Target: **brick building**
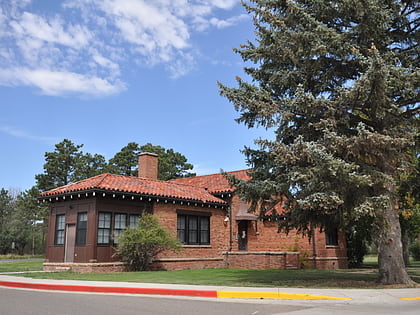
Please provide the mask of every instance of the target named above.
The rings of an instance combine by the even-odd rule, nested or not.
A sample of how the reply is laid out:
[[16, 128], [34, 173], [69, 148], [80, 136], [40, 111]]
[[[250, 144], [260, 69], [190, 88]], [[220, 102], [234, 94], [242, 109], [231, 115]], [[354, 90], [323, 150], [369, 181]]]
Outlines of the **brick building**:
[[[135, 225], [140, 214], [145, 211], [152, 213], [158, 217], [161, 224], [178, 237], [183, 244], [182, 252], [167, 251], [157, 257], [150, 268], [171, 270], [197, 268], [217, 268], [221, 267], [255, 269], [280, 268], [300, 268], [304, 265], [319, 268], [347, 268], [347, 261], [344, 235], [336, 230], [329, 233], [314, 231], [311, 239], [301, 237], [292, 232], [287, 235], [277, 232], [277, 224], [266, 220], [260, 220], [254, 215], [247, 212], [247, 204], [235, 194], [235, 189], [229, 185], [227, 179], [221, 174], [216, 174], [165, 181], [157, 180], [158, 157], [150, 153], [144, 153], [139, 156], [139, 177], [103, 174], [42, 193], [40, 199], [50, 204], [50, 209], [45, 270], [105, 271], [120, 270], [124, 267], [114, 255], [114, 247], [118, 242], [118, 236], [126, 228]], [[242, 179], [249, 179], [246, 170], [229, 172]]]

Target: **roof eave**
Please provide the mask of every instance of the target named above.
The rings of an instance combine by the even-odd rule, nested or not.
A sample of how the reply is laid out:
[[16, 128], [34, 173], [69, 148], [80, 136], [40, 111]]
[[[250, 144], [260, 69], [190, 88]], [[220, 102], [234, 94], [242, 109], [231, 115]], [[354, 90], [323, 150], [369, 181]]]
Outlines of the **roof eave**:
[[73, 191], [67, 192], [48, 195], [42, 195], [37, 199], [40, 201], [48, 201], [50, 202], [64, 200], [68, 197], [72, 199], [74, 195], [79, 198], [83, 197], [94, 197], [102, 194], [104, 198], [107, 195], [112, 195], [113, 197], [120, 196], [131, 198], [133, 199], [138, 198], [142, 201], [165, 201], [179, 203], [187, 203], [201, 205], [205, 206], [206, 205], [214, 207], [227, 207], [228, 203], [222, 200], [220, 202], [197, 200], [199, 199], [182, 198], [172, 197], [160, 195], [156, 195], [146, 194], [131, 192], [127, 192], [115, 190], [97, 189], [87, 189], [89, 190]]

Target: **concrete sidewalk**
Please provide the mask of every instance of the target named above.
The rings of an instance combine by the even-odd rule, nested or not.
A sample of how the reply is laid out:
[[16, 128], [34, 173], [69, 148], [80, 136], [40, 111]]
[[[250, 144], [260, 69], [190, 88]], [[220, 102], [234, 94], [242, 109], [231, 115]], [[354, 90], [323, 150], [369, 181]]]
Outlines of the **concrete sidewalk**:
[[420, 300], [420, 288], [386, 289], [319, 289], [297, 288], [262, 288], [240, 287], [225, 287], [205, 286], [141, 283], [93, 281], [60, 280], [42, 279], [36, 279], [16, 276], [4, 275], [0, 275], [0, 286], [25, 289], [76, 292], [83, 292], [117, 294], [133, 294], [152, 295], [215, 298], [267, 299], [304, 300], [338, 300], [347, 301], [351, 300], [364, 301], [368, 300], [372, 302], [375, 300], [388, 302], [392, 299], [399, 300]]

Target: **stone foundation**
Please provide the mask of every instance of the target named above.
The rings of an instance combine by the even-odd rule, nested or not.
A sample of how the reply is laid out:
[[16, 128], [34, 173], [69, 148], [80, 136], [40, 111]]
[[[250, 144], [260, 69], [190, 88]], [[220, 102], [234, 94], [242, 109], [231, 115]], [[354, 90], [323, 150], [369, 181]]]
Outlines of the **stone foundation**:
[[226, 264], [224, 259], [220, 257], [214, 258], [178, 258], [158, 259], [154, 260], [149, 269], [152, 270], [175, 270], [196, 269], [222, 268], [226, 268]]
[[[320, 257], [314, 258], [310, 257], [306, 257], [304, 262], [301, 261], [300, 252], [225, 252], [222, 257], [206, 258], [163, 258], [154, 260], [148, 269], [149, 271], [162, 270], [208, 269], [213, 268], [252, 269], [260, 270], [269, 269], [298, 269], [307, 267], [321, 269], [347, 269], [347, 257]], [[85, 273], [89, 272], [100, 273], [121, 272], [126, 271], [124, 263], [120, 262], [98, 263], [54, 263], [46, 262], [43, 266], [44, 271], [65, 271], [70, 270], [74, 272]]]
[[312, 268], [319, 269], [347, 269], [348, 267], [348, 261], [347, 257], [317, 257], [314, 263], [314, 259], [308, 258], [311, 264], [310, 264]]
[[43, 263], [43, 271], [68, 271], [70, 270], [74, 272], [83, 273], [102, 273], [119, 272], [126, 271], [125, 264], [121, 262], [115, 262], [111, 263]]

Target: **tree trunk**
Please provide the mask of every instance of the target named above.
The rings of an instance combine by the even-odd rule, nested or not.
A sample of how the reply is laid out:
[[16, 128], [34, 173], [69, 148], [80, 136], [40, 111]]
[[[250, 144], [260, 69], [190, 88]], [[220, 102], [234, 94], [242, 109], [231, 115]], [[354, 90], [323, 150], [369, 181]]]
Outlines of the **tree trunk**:
[[379, 234], [378, 245], [379, 283], [387, 285], [392, 284], [414, 284], [414, 281], [411, 280], [406, 271], [403, 258], [400, 223], [398, 213], [398, 209], [394, 206], [394, 202], [390, 202], [390, 208], [383, 212], [385, 225], [381, 233]]
[[408, 233], [405, 228], [402, 231], [402, 244], [403, 258], [405, 266], [407, 266], [410, 264], [409, 257], [410, 257], [409, 252], [409, 238]]

